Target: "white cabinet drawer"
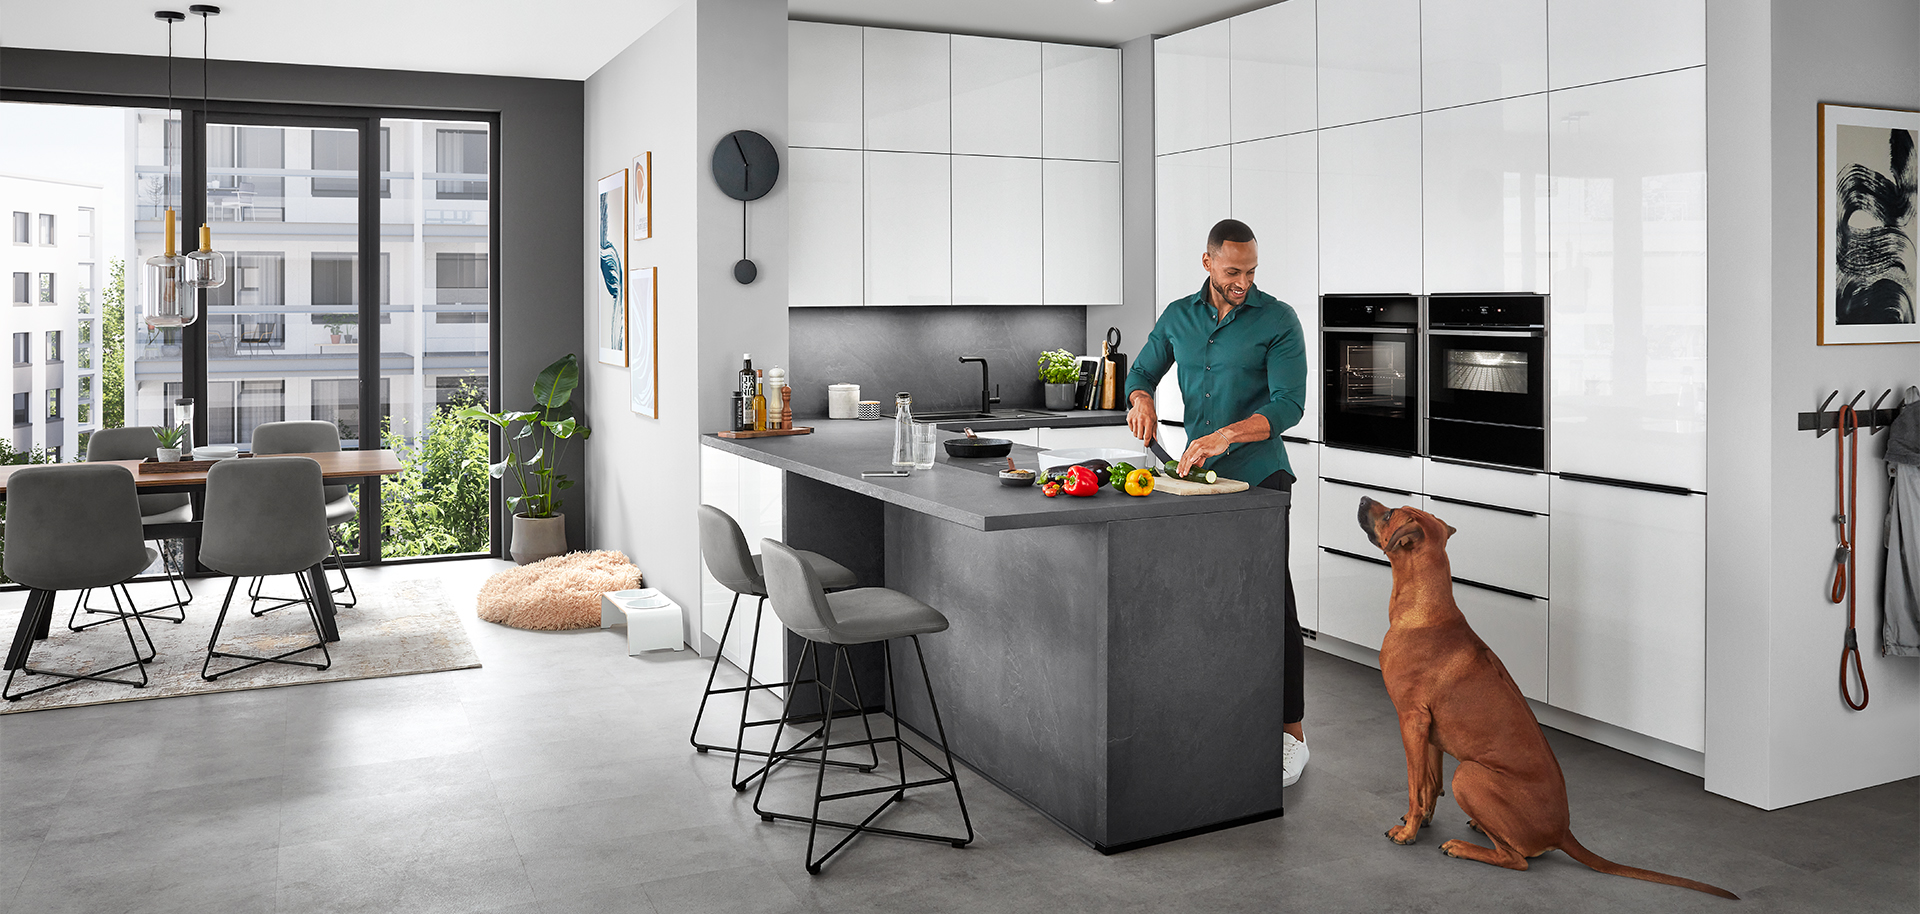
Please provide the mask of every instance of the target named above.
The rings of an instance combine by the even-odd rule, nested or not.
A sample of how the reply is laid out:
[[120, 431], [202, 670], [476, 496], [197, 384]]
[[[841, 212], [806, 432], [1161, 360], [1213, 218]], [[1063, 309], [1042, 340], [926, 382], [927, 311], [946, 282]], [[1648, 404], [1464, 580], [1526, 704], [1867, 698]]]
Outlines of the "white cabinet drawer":
[[1500, 659], [1525, 697], [1541, 701], [1547, 700], [1547, 654], [1549, 605], [1547, 600], [1519, 597], [1456, 582], [1454, 593], [1456, 603], [1475, 632]]
[[1319, 633], [1366, 647], [1377, 652], [1388, 629], [1388, 604], [1392, 587], [1392, 571], [1390, 566], [1324, 551], [1319, 556], [1320, 586]]
[[1447, 551], [1454, 577], [1543, 597], [1549, 593], [1549, 520], [1546, 516], [1522, 514], [1428, 497], [1424, 508], [1459, 531], [1448, 539]]
[[[1370, 542], [1359, 521], [1358, 506], [1362, 497], [1369, 497], [1391, 509], [1403, 506], [1420, 507], [1422, 499], [1416, 495], [1407, 495], [1389, 491], [1365, 488], [1322, 480], [1320, 486], [1319, 545], [1360, 556], [1385, 558], [1379, 547]], [[1334, 449], [1322, 448], [1322, 466], [1324, 471], [1327, 457]]]
[[1449, 499], [1514, 508], [1541, 514], [1549, 513], [1549, 477], [1545, 474], [1502, 470], [1466, 465], [1436, 459], [1427, 461], [1424, 473], [1424, 492], [1429, 495]]
[[1413, 492], [1423, 492], [1423, 461], [1413, 458], [1328, 446], [1322, 450], [1321, 476], [1371, 486]]

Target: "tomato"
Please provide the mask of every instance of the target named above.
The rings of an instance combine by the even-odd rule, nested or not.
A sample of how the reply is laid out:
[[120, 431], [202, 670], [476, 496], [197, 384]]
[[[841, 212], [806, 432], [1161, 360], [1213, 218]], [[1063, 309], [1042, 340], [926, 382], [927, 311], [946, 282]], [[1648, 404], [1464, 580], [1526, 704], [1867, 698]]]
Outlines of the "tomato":
[[1049, 481], [1042, 486], [1042, 492], [1044, 496], [1050, 498], [1057, 497], [1062, 492], [1062, 485], [1054, 481]]
[[1136, 469], [1127, 474], [1125, 481], [1125, 493], [1131, 496], [1144, 496], [1149, 494], [1154, 490], [1155, 482], [1153, 474], [1145, 469]]

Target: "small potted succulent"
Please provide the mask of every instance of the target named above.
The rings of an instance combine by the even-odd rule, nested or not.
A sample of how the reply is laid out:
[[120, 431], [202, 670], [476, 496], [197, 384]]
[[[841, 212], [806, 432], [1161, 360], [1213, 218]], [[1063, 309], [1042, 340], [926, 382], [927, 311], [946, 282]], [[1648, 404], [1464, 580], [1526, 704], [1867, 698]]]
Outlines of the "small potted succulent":
[[181, 447], [185, 430], [184, 426], [163, 426], [155, 428], [155, 433], [159, 446], [156, 452], [156, 459], [161, 462], [173, 462], [181, 460]]
[[1038, 361], [1038, 378], [1045, 386], [1045, 405], [1047, 409], [1072, 409], [1079, 379], [1079, 363], [1077, 358], [1065, 349], [1042, 352]]

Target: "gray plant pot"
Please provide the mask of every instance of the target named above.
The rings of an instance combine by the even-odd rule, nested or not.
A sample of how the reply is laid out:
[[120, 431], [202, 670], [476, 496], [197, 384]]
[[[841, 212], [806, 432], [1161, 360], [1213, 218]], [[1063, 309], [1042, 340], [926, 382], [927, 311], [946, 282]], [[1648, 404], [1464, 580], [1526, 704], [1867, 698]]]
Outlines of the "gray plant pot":
[[512, 517], [510, 554], [515, 562], [523, 565], [568, 552], [564, 514], [558, 514], [550, 518], [535, 518], [517, 514]]
[[1074, 395], [1077, 389], [1078, 385], [1074, 383], [1045, 383], [1045, 408], [1052, 410], [1067, 410], [1074, 408]]

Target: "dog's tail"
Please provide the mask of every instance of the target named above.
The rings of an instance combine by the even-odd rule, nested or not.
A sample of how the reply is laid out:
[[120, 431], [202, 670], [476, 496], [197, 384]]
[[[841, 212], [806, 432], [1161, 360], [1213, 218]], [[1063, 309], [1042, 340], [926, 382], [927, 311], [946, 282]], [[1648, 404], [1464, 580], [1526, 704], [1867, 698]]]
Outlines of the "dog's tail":
[[1600, 873], [1630, 877], [1652, 882], [1686, 888], [1729, 899], [1739, 900], [1737, 895], [1724, 889], [1690, 879], [1615, 863], [1600, 856], [1585, 848], [1569, 832], [1561, 838], [1560, 849], [1577, 861]]

